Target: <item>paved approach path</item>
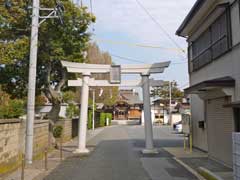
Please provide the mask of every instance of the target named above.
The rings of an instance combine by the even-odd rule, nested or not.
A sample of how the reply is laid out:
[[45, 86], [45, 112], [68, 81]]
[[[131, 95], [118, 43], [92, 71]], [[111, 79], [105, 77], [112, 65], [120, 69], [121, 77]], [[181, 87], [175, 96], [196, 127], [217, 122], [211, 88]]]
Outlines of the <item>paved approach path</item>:
[[156, 139], [154, 143], [160, 152], [158, 155], [148, 156], [141, 154], [140, 151], [144, 146], [144, 129], [140, 126], [113, 126], [105, 129], [97, 136], [92, 139], [88, 144], [89, 147], [94, 149], [89, 156], [84, 157], [80, 157], [76, 155], [67, 159], [46, 177], [45, 180], [193, 180], [198, 179], [176, 162], [171, 155], [162, 149], [164, 147], [182, 146], [182, 138], [178, 135], [172, 134], [169, 127], [154, 127], [154, 135]]

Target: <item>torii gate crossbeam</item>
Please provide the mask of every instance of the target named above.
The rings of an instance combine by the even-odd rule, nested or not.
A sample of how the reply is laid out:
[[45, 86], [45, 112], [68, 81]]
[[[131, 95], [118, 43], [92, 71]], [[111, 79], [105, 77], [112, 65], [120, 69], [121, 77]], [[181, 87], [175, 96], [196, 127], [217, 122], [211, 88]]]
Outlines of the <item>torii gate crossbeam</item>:
[[[112, 84], [108, 82], [110, 81], [104, 80], [95, 80], [94, 78], [90, 78], [88, 84], [89, 86], [96, 87], [117, 87], [115, 86], [122, 87], [142, 87], [143, 85], [143, 84], [142, 80], [125, 80], [123, 81], [119, 84]], [[81, 79], [77, 79], [79, 80], [68, 80], [68, 86], [71, 87], [81, 87], [83, 84], [83, 80]], [[149, 81], [151, 87], [158, 87], [162, 85], [164, 81], [160, 80], [156, 80], [150, 79], [150, 83]]]
[[[87, 64], [62, 61], [63, 67], [66, 67], [67, 71], [71, 73], [82, 73], [82, 80], [70, 80], [69, 85], [75, 86], [82, 85], [81, 103], [81, 107], [79, 127], [78, 142], [78, 149], [74, 152], [79, 153], [87, 153], [90, 151], [86, 147], [87, 118], [88, 108], [89, 86], [93, 85], [94, 86], [120, 86], [121, 84], [116, 84], [110, 85], [109, 82], [103, 81], [95, 81], [90, 78], [91, 74], [104, 73], [109, 73], [111, 70], [111, 65]], [[153, 132], [151, 115], [150, 98], [150, 80], [149, 78], [150, 74], [163, 73], [165, 68], [169, 67], [170, 62], [159, 63], [142, 65], [121, 65], [121, 74], [139, 74], [143, 77], [141, 81], [130, 81], [122, 83], [123, 84], [131, 86], [133, 85], [136, 86], [142, 86], [143, 90], [144, 111], [144, 115], [145, 123], [144, 122], [145, 130], [145, 149], [141, 152], [146, 153], [157, 153], [156, 149], [154, 149], [153, 140]]]

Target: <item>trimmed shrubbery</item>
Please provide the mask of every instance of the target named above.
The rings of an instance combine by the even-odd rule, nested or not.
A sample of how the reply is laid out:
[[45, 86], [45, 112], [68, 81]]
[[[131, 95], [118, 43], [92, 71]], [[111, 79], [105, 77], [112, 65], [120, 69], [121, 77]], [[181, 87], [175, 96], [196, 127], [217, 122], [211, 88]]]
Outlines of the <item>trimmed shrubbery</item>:
[[111, 125], [112, 118], [112, 114], [110, 113], [106, 113], [106, 120], [108, 117], [109, 121], [109, 125]]
[[100, 127], [106, 126], [107, 123], [106, 122], [108, 117], [109, 121], [109, 125], [111, 125], [112, 118], [112, 114], [110, 113], [101, 113], [100, 116]]
[[100, 127], [104, 127], [106, 124], [106, 122], [105, 119], [106, 121], [105, 116], [106, 118], [105, 114], [106, 113], [101, 113], [100, 116]]
[[53, 130], [53, 134], [54, 138], [61, 138], [62, 136], [63, 131], [63, 127], [59, 125], [59, 126], [54, 127]]
[[87, 125], [88, 129], [92, 129], [92, 120], [93, 112], [91, 109], [88, 113], [88, 121]]

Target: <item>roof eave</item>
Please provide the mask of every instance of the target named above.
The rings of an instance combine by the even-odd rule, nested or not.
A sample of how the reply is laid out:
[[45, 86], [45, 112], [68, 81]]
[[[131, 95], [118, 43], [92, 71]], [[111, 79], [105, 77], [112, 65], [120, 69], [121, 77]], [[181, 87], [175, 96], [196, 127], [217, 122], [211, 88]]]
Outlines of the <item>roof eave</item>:
[[176, 32], [176, 35], [183, 37], [187, 37], [182, 33], [191, 20], [203, 5], [206, 1], [207, 0], [197, 0], [196, 2], [186, 17]]

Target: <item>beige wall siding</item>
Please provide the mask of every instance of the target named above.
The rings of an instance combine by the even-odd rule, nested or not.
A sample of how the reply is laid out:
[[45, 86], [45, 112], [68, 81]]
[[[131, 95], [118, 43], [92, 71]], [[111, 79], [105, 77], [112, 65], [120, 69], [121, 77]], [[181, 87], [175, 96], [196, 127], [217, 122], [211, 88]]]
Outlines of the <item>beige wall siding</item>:
[[232, 142], [233, 120], [233, 113], [231, 108], [224, 108], [223, 105], [226, 104], [226, 100], [224, 96], [223, 98], [208, 100], [206, 104], [207, 108], [207, 122], [208, 128], [209, 156], [230, 166], [232, 166]]

